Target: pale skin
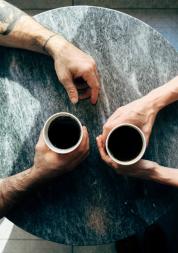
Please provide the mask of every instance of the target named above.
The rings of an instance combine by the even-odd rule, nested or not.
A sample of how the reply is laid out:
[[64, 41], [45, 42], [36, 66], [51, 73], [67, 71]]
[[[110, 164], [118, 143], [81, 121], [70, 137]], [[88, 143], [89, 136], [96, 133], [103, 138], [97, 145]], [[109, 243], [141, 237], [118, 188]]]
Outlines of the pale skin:
[[[76, 103], [81, 99], [90, 98], [91, 103], [95, 104], [97, 101], [99, 93], [99, 77], [94, 59], [74, 46], [59, 34], [57, 34], [45, 28], [25, 13], [5, 1], [0, 0], [0, 45], [8, 47], [21, 48], [49, 55], [53, 58], [56, 74], [66, 90], [72, 103]], [[30, 168], [13, 176], [0, 180], [0, 218], [7, 214], [11, 207], [19, 201], [24, 195], [29, 190], [36, 187], [39, 183], [43, 183], [74, 169], [77, 165], [83, 161], [88, 154], [89, 150], [89, 141], [87, 129], [83, 126], [84, 137], [79, 147], [74, 151], [65, 155], [60, 155], [53, 152], [46, 146], [41, 134], [36, 147], [34, 162]], [[74, 80], [76, 78], [82, 78], [86, 81], [85, 85], [81, 84], [75, 85]], [[78, 90], [82, 90], [79, 95]]]
[[[47, 54], [53, 58], [55, 70], [59, 80], [63, 85], [72, 103], [77, 103], [81, 99], [90, 98], [91, 104], [96, 104], [98, 98], [100, 87], [99, 75], [97, 69], [95, 61], [91, 56], [85, 53], [76, 47], [59, 34], [57, 34], [47, 29], [38, 23], [31, 17], [22, 11], [5, 1], [0, 0], [0, 44], [1, 46], [21, 48], [45, 54]], [[87, 82], [84, 84], [79, 84], [77, 86], [73, 80], [77, 78], [82, 78]], [[79, 90], [82, 90], [79, 95]]]
[[[99, 81], [99, 76], [94, 59], [77, 48], [60, 35], [46, 29], [29, 16], [20, 10], [4, 1], [0, 0], [0, 45], [10, 47], [21, 48], [49, 55], [53, 58], [56, 74], [66, 90], [72, 103], [76, 103], [81, 99], [90, 98], [91, 103], [95, 104], [98, 98], [100, 86]], [[178, 77], [168, 83], [157, 89], [140, 99], [120, 108], [109, 118], [104, 127], [103, 132], [97, 139], [98, 146], [102, 159], [110, 166], [115, 169], [117, 173], [125, 175], [134, 176], [146, 179], [151, 179], [161, 183], [178, 186], [178, 174], [177, 170], [170, 168], [166, 168], [154, 162], [142, 160], [134, 166], [123, 167], [119, 166], [112, 161], [106, 153], [104, 146], [106, 137], [111, 129], [116, 125], [125, 122], [133, 123], [140, 127], [144, 133], [148, 142], [154, 121], [159, 110], [178, 99]], [[13, 205], [17, 203], [24, 195], [29, 190], [48, 180], [72, 170], [81, 162], [85, 159], [89, 151], [89, 140], [86, 128], [84, 126], [84, 136], [81, 144], [76, 150], [67, 155], [58, 155], [47, 148], [41, 134], [36, 147], [34, 162], [30, 168], [16, 175], [0, 180], [0, 217], [3, 217]], [[86, 81], [88, 85], [78, 84], [76, 86], [73, 79], [81, 77]]]
[[88, 133], [86, 127], [83, 127], [83, 137], [82, 141], [80, 145], [77, 149], [70, 153], [63, 155], [58, 154], [50, 150], [46, 145], [41, 132], [38, 142], [35, 148], [35, 153], [34, 162], [31, 168], [10, 177], [5, 178], [0, 181], [0, 217], [4, 216], [28, 191], [36, 187], [40, 184], [42, 184], [52, 179], [62, 175], [67, 172], [71, 171], [78, 165], [88, 156], [89, 152], [89, 140]]
[[139, 161], [137, 164], [130, 166], [121, 166], [116, 163], [110, 158], [105, 149], [105, 144], [106, 138], [109, 132], [116, 126], [122, 123], [131, 123], [137, 126], [142, 130], [145, 135], [147, 143], [148, 144], [153, 125], [156, 117], [159, 111], [166, 106], [178, 100], [178, 76], [173, 79], [164, 85], [152, 91], [145, 96], [126, 105], [117, 109], [111, 116], [104, 125], [102, 134], [97, 137], [97, 143], [100, 154], [102, 159], [119, 174], [137, 177], [145, 179], [149, 179], [160, 183], [174, 186], [178, 188], [178, 170], [173, 168], [169, 168], [162, 166], [155, 162], [144, 160]]

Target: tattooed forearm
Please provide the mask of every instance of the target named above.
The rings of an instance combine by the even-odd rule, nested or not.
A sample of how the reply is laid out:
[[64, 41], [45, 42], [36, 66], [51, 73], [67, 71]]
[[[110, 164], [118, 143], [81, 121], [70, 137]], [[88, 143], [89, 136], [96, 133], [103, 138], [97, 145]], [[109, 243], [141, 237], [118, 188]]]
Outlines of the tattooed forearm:
[[0, 46], [12, 47], [17, 48], [21, 48], [45, 54], [48, 54], [47, 50], [43, 50], [46, 49], [46, 44], [48, 43], [49, 39], [53, 37], [54, 32], [49, 30], [43, 26], [34, 19], [24, 12], [12, 5], [3, 0], [0, 0]]
[[13, 29], [13, 28], [18, 20], [22, 17], [20, 16], [26, 15], [25, 13], [12, 5], [6, 2], [7, 1], [0, 0], [0, 35], [8, 35]]

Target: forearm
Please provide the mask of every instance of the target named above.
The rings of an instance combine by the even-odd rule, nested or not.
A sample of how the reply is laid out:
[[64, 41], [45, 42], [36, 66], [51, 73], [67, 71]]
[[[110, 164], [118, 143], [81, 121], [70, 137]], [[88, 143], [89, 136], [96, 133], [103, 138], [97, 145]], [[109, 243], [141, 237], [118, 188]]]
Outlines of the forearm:
[[1, 180], [0, 183], [0, 218], [2, 218], [14, 205], [20, 201], [27, 192], [36, 186], [39, 181], [34, 172], [33, 171], [33, 167], [29, 169], [15, 175]]
[[135, 174], [135, 176], [136, 176], [143, 179], [154, 181], [158, 183], [172, 186], [177, 187], [178, 187], [178, 169], [170, 168], [162, 166], [154, 162], [149, 162], [149, 163], [148, 167], [143, 170], [142, 169]]
[[151, 106], [156, 112], [158, 112], [163, 108], [168, 105], [178, 100], [178, 76], [176, 76], [176, 77], [167, 83], [162, 86], [155, 89], [149, 93], [144, 97], [145, 102]]
[[162, 184], [170, 185], [176, 187], [178, 187], [178, 169], [165, 167], [163, 166], [158, 165], [156, 169], [155, 180], [156, 181]]
[[54, 32], [48, 30], [38, 23], [31, 17], [29, 16], [24, 12], [20, 10], [14, 6], [6, 2], [7, 1], [0, 0], [0, 45], [10, 47], [22, 48], [25, 49], [35, 51], [42, 53], [46, 53], [45, 49], [44, 51], [44, 46], [46, 42], [51, 36], [55, 34]]

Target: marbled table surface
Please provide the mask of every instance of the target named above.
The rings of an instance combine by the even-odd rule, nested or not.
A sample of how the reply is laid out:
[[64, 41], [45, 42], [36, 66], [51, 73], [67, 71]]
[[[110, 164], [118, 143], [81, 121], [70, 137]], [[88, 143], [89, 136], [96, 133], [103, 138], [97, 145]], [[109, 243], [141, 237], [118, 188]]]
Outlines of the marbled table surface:
[[[91, 147], [90, 156], [74, 171], [42, 187], [22, 201], [8, 216], [11, 221], [27, 231], [45, 239], [65, 244], [84, 245], [108, 243], [128, 236], [143, 229], [150, 224], [154, 222], [176, 204], [178, 193], [177, 189], [150, 182], [116, 175], [112, 170], [101, 161], [96, 147], [95, 138], [102, 130], [102, 125], [116, 108], [142, 96], [154, 88], [159, 86], [178, 74], [178, 55], [169, 43], [158, 33], [149, 26], [134, 18], [120, 12], [102, 8], [90, 7], [69, 7], [52, 10], [41, 14], [35, 17], [38, 21], [56, 32], [60, 32], [69, 40], [79, 47], [93, 56], [97, 63], [101, 78], [101, 96], [96, 106], [92, 106], [88, 101], [81, 102], [75, 106], [70, 103], [64, 89], [57, 79], [54, 69], [52, 58], [34, 53], [20, 50], [0, 48], [0, 144], [0, 176], [5, 177], [17, 173], [31, 166], [33, 161], [34, 147], [44, 123], [51, 114], [61, 111], [67, 111], [76, 115], [89, 128]], [[162, 111], [158, 116], [145, 157], [165, 165], [176, 167], [178, 163], [178, 104], [175, 103]]]

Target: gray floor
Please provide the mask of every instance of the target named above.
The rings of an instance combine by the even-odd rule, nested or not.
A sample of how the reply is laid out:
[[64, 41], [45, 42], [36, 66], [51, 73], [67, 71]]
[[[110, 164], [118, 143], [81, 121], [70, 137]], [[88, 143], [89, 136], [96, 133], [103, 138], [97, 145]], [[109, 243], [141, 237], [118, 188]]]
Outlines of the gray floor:
[[116, 253], [115, 245], [113, 244], [97, 246], [83, 247], [76, 247], [61, 245], [43, 240], [32, 235], [13, 225], [11, 222], [6, 219], [5, 219], [1, 222], [0, 227], [0, 253], [50, 253], [84, 253], [82, 252], [89, 253]]
[[124, 9], [120, 11], [122, 11], [143, 21], [148, 24], [154, 28], [164, 36], [176, 49], [178, 52], [178, 9], [166, 9], [168, 10], [160, 9], [136, 9], [134, 10]]
[[[102, 246], [84, 247], [73, 247], [62, 245], [60, 245], [42, 240], [36, 237], [29, 234], [18, 228], [11, 223], [5, 219], [1, 222], [0, 227], [0, 253], [20, 253], [24, 252], [29, 253], [50, 253], [58, 253], [56, 252], [65, 253], [73, 253], [71, 252], [80, 253], [84, 252], [87, 253], [116, 253], [115, 245], [111, 244]], [[160, 9], [123, 9], [119, 10], [129, 14], [142, 20], [156, 29], [166, 37], [174, 47], [178, 50], [178, 25], [177, 27], [178, 19], [178, 9], [166, 9], [168, 10]], [[35, 5], [35, 1], [28, 1], [29, 7], [32, 10], [28, 10], [29, 15], [33, 15], [45, 10], [47, 5], [38, 5], [38, 0], [37, 0]], [[66, 1], [62, 1], [58, 2], [58, 6], [71, 5], [73, 1], [68, 0]], [[14, 3], [18, 2], [19, 6], [26, 7], [23, 0], [10, 0]], [[52, 6], [53, 2], [52, 0], [49, 8], [55, 7], [57, 6]], [[50, 1], [45, 0], [44, 3], [48, 2]]]

